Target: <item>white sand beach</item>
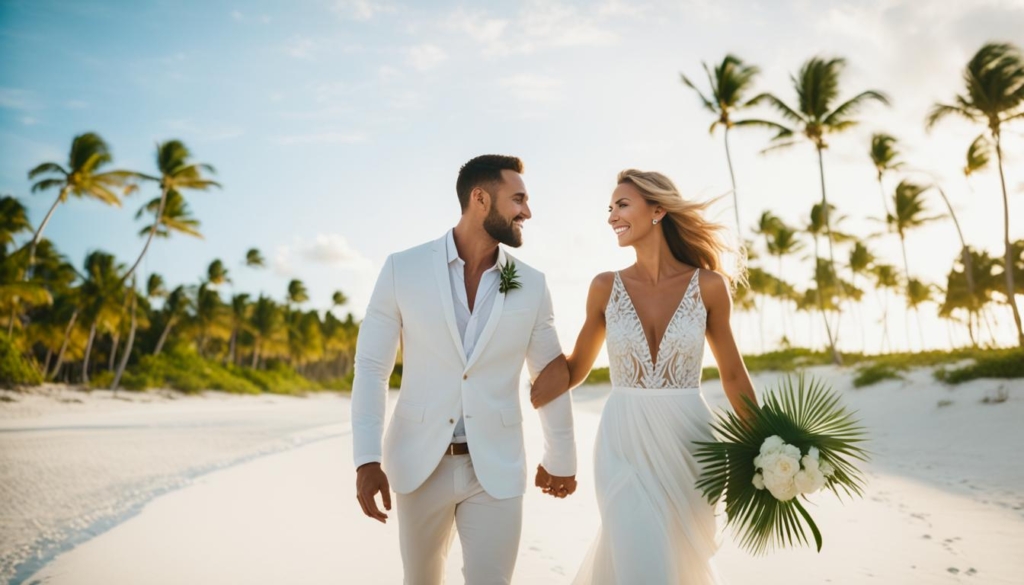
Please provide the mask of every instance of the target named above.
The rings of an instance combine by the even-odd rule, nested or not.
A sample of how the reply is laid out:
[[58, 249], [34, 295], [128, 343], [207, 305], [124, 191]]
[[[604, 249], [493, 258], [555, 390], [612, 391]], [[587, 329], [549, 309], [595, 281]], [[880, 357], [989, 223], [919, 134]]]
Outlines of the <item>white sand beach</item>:
[[[401, 572], [395, 522], [382, 525], [363, 517], [355, 501], [347, 398], [335, 395], [235, 397], [212, 392], [195, 398], [166, 393], [128, 394], [129, 401], [103, 394], [51, 390], [41, 395], [5, 393], [0, 408], [0, 507], [0, 581], [47, 584], [316, 583], [400, 584]], [[812, 509], [825, 538], [821, 554], [805, 548], [752, 557], [732, 544], [727, 531], [715, 562], [730, 584], [1021, 583], [1024, 561], [1024, 460], [1018, 455], [1024, 440], [1024, 381], [980, 380], [953, 387], [941, 386], [925, 369], [863, 389], [852, 388], [852, 371], [826, 367], [811, 372], [828, 379], [871, 431], [873, 460], [867, 467], [868, 486], [865, 498], [841, 503], [830, 494], [816, 495]], [[581, 455], [579, 492], [560, 502], [531, 489], [526, 498], [523, 536], [516, 573], [516, 583], [569, 583], [598, 525], [589, 455], [607, 386], [576, 390], [577, 439]], [[541, 439], [537, 416], [526, 415], [527, 448], [532, 465], [540, 459]], [[462, 583], [460, 546], [456, 537], [448, 562], [448, 583]], [[703, 389], [712, 407], [726, 404], [718, 382], [708, 382]], [[778, 373], [754, 376], [758, 389], [773, 383]], [[991, 403], [1003, 391], [1009, 396], [1005, 402]]]

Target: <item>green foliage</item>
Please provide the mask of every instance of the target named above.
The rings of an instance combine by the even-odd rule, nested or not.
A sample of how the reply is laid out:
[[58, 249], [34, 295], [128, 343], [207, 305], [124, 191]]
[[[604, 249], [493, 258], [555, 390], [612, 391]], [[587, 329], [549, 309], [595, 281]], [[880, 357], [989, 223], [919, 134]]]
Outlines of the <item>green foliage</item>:
[[172, 352], [154, 356], [144, 356], [138, 365], [127, 372], [124, 379], [125, 388], [138, 389], [160, 387], [172, 388], [188, 393], [194, 393], [209, 389], [242, 394], [260, 394], [260, 387], [249, 380], [234, 373], [228, 368], [210, 360], [206, 360], [194, 353], [186, 352]]
[[596, 368], [591, 370], [587, 378], [585, 379], [584, 384], [599, 384], [610, 383], [610, 372], [609, 368]]
[[232, 367], [227, 368], [232, 374], [247, 380], [264, 392], [279, 394], [301, 394], [313, 390], [319, 390], [324, 388], [321, 384], [307, 379], [290, 368], [283, 364], [275, 364], [266, 370], [254, 370], [250, 368]]
[[16, 385], [38, 385], [42, 383], [42, 376], [30, 361], [23, 358], [21, 353], [8, 336], [0, 335], [0, 387], [12, 387]]
[[812, 446], [819, 449], [821, 462], [831, 464], [835, 470], [824, 485], [838, 496], [840, 488], [848, 495], [861, 494], [864, 480], [854, 465], [855, 460], [866, 461], [867, 453], [858, 445], [864, 441], [864, 430], [839, 401], [839, 396], [821, 381], [801, 375], [795, 383], [792, 377], [783, 378], [777, 387], [766, 392], [761, 406], [749, 422], [742, 422], [732, 410], [718, 414], [711, 427], [721, 437], [720, 441], [696, 443], [695, 457], [703, 469], [696, 486], [713, 505], [724, 497], [728, 524], [739, 532], [741, 546], [754, 554], [761, 554], [775, 548], [808, 542], [804, 524], [812, 531], [819, 552], [821, 547], [821, 535], [812, 519], [797, 498], [780, 502], [767, 490], [759, 490], [752, 484], [755, 471], [754, 461], [764, 440], [771, 436], [780, 436], [785, 443], [796, 446], [805, 455]]
[[858, 368], [857, 373], [853, 380], [853, 385], [858, 388], [871, 385], [887, 379], [900, 379], [901, 377], [897, 371], [892, 366], [878, 363], [874, 363]]
[[711, 380], [720, 379], [720, 370], [716, 367], [705, 367], [702, 371], [702, 375], [701, 380], [704, 381]]
[[1003, 378], [1007, 379], [1024, 378], [1024, 350], [1017, 348], [993, 352], [988, 355], [978, 358], [974, 364], [951, 370], [942, 369], [936, 370], [935, 377], [940, 380], [952, 384], [957, 384], [978, 378]]

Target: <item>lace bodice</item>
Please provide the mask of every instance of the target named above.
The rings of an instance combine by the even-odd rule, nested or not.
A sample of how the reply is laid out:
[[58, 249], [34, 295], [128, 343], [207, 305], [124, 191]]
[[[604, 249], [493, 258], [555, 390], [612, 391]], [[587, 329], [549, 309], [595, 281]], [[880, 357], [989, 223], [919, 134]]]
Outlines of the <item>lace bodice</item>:
[[606, 340], [610, 364], [610, 376], [612, 384], [617, 387], [658, 389], [667, 388], [698, 388], [700, 383], [707, 313], [700, 295], [697, 269], [690, 281], [685, 294], [670, 321], [656, 352], [656, 363], [650, 354], [651, 350], [635, 307], [617, 271], [605, 314], [607, 327]]

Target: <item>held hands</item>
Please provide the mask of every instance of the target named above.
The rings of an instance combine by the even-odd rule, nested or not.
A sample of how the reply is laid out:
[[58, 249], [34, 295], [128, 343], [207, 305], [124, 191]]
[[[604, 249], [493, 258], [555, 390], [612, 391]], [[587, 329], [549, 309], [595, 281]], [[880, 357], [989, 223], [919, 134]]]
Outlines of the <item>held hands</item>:
[[356, 487], [357, 497], [365, 515], [382, 523], [386, 523], [388, 516], [378, 508], [375, 500], [376, 494], [380, 492], [384, 509], [391, 511], [391, 498], [388, 480], [379, 463], [367, 463], [357, 469]]
[[542, 465], [538, 465], [535, 485], [540, 488], [545, 493], [557, 498], [562, 499], [574, 493], [577, 487], [577, 483], [574, 476], [570, 476], [564, 477], [551, 475], [544, 469]]
[[534, 382], [531, 388], [530, 399], [534, 408], [539, 409], [559, 397], [568, 390], [570, 379], [568, 364], [564, 355], [551, 361], [544, 369]]

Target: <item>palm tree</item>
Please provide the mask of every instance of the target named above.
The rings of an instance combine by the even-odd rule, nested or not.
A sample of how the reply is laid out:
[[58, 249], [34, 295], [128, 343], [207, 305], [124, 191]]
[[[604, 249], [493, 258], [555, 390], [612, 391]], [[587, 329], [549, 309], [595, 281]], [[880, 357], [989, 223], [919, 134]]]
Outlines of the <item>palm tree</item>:
[[309, 300], [308, 292], [304, 284], [299, 279], [294, 279], [289, 282], [287, 292], [287, 301], [290, 307], [291, 304], [300, 304]]
[[793, 255], [801, 251], [806, 246], [797, 238], [798, 231], [779, 220], [767, 244], [769, 253], [777, 258], [778, 264], [778, 283], [780, 288], [776, 291], [776, 295], [782, 304], [782, 311], [783, 333], [788, 339], [788, 328], [786, 316], [786, 305], [790, 295], [784, 295], [783, 287], [784, 283], [783, 260], [785, 256]]
[[696, 92], [706, 109], [717, 117], [710, 127], [708, 132], [713, 133], [720, 124], [724, 129], [724, 141], [731, 182], [737, 231], [737, 239], [741, 237], [738, 197], [735, 178], [729, 146], [729, 131], [733, 126], [758, 125], [758, 121], [740, 120], [733, 120], [730, 114], [747, 106], [743, 101], [743, 96], [751, 89], [754, 79], [760, 72], [759, 67], [744, 64], [737, 56], [726, 55], [721, 64], [716, 66], [713, 73], [706, 63], [702, 63], [710, 86], [710, 98], [706, 96], [693, 82], [684, 75], [680, 75], [682, 82]]
[[232, 282], [228, 275], [228, 270], [221, 259], [215, 259], [208, 267], [207, 283], [217, 286], [226, 283], [230, 283]]
[[[978, 347], [978, 342], [974, 331], [979, 315], [992, 300], [992, 292], [999, 289], [998, 271], [1000, 262], [983, 251], [978, 252], [970, 251], [971, 259], [969, 264], [964, 263], [962, 255], [958, 266], [956, 261], [948, 274], [944, 300], [939, 310], [939, 317], [952, 318], [954, 312], [962, 308], [966, 313], [966, 324], [972, 345]], [[973, 282], [973, 289], [968, 287], [968, 281]], [[974, 274], [967, 274], [969, 269]]]
[[45, 162], [29, 171], [28, 178], [32, 180], [43, 177], [32, 186], [32, 193], [58, 188], [60, 192], [33, 236], [30, 246], [28, 269], [26, 273], [26, 279], [30, 277], [34, 265], [35, 251], [46, 227], [59, 204], [67, 201], [69, 195], [81, 198], [87, 197], [99, 200], [109, 205], [120, 206], [120, 199], [112, 190], [116, 188], [125, 188], [129, 180], [139, 175], [137, 173], [120, 170], [100, 172], [101, 168], [111, 163], [112, 159], [108, 146], [102, 138], [96, 133], [90, 132], [76, 136], [73, 140], [66, 168], [57, 162]]
[[[853, 117], [861, 107], [871, 100], [886, 104], [890, 103], [886, 95], [876, 90], [864, 91], [834, 107], [839, 95], [839, 79], [847, 61], [841, 58], [825, 59], [814, 57], [804, 64], [797, 76], [791, 78], [798, 97], [798, 105], [794, 108], [770, 93], [764, 93], [752, 99], [751, 103], [766, 103], [778, 111], [788, 123], [795, 124], [793, 128], [774, 122], [760, 123], [774, 128], [777, 132], [772, 139], [773, 144], [767, 150], [789, 147], [798, 143], [797, 133], [801, 134], [814, 145], [818, 156], [822, 206], [825, 231], [829, 246], [829, 261], [831, 270], [835, 273], [836, 267], [823, 161], [823, 152], [828, 146], [825, 137], [848, 129], [858, 123]], [[841, 364], [841, 358], [835, 346], [835, 341], [829, 333], [829, 341], [834, 363]]]
[[[165, 196], [151, 200], [137, 212], [136, 219], [148, 212], [154, 213], [154, 224], [145, 227], [139, 232], [139, 236], [147, 236], [147, 242], [131, 270], [137, 268], [145, 255], [153, 238], [157, 236], [168, 239], [172, 233], [177, 232], [203, 239], [202, 235], [198, 230], [200, 226], [200, 222], [192, 217], [183, 196], [177, 189], [171, 189]], [[130, 354], [134, 341], [136, 320], [133, 316], [128, 342], [125, 349], [125, 355]], [[124, 358], [113, 379], [111, 390], [116, 390], [127, 362]], [[134, 284], [131, 288], [134, 302]]]
[[31, 231], [31, 225], [29, 221], [26, 209], [17, 198], [9, 195], [0, 196], [0, 246], [8, 246], [13, 245], [15, 236], [26, 231]]
[[122, 289], [121, 278], [124, 266], [117, 263], [112, 255], [96, 250], [87, 256], [85, 264], [86, 277], [81, 288], [84, 322], [90, 328], [83, 361], [82, 380], [85, 385], [89, 383], [88, 371], [91, 353], [97, 329], [101, 325], [110, 328], [117, 318], [118, 312], [114, 305], [113, 299], [118, 296]]
[[338, 290], [333, 293], [332, 298], [332, 309], [339, 306], [345, 306], [348, 302], [348, 298], [342, 291]]
[[898, 271], [893, 265], [881, 264], [876, 263], [872, 268], [871, 271], [875, 278], [875, 282], [876, 290], [882, 298], [879, 301], [882, 307], [882, 312], [881, 321], [883, 329], [882, 341], [880, 351], [885, 351], [885, 347], [888, 346], [891, 352], [892, 347], [888, 333], [888, 310], [889, 306], [888, 297], [888, 290], [898, 288], [900, 283], [898, 276]]
[[897, 139], [890, 135], [882, 133], [877, 133], [872, 136], [869, 154], [877, 172], [877, 178], [882, 196], [883, 204], [886, 215], [890, 214], [887, 198], [885, 192], [883, 179], [886, 172], [900, 168], [904, 164], [898, 160], [899, 153], [895, 146]]
[[200, 356], [204, 355], [208, 339], [212, 335], [223, 339], [229, 337], [230, 329], [225, 323], [225, 307], [217, 291], [211, 287], [210, 283], [202, 282], [197, 291], [194, 318], [200, 332], [197, 349]]
[[981, 134], [971, 143], [966, 154], [965, 167], [964, 165], [963, 172], [969, 188], [973, 195], [973, 187], [970, 181], [971, 176], [987, 168], [991, 160], [992, 144], [984, 134]]
[[1018, 343], [1024, 348], [1024, 328], [1016, 301], [1014, 271], [1010, 268], [1013, 264], [1009, 222], [1009, 202], [1004, 173], [1001, 134], [1003, 124], [1024, 117], [1024, 112], [1021, 107], [1024, 102], [1024, 57], [1016, 46], [1006, 43], [990, 43], [983, 46], [969, 62], [964, 72], [965, 93], [954, 96], [954, 105], [938, 103], [933, 106], [926, 120], [926, 127], [931, 128], [941, 119], [951, 115], [958, 115], [971, 121], [986, 123], [995, 148], [1003, 196], [1005, 264], [1007, 268], [1004, 272], [1007, 301], [1011, 308], [1018, 336]]
[[933, 300], [933, 286], [916, 279], [910, 279], [907, 284], [907, 306], [913, 309], [917, 317], [921, 349], [924, 350], [924, 339], [919, 307], [922, 304]]
[[[851, 250], [849, 260], [849, 265], [851, 276], [851, 281], [856, 287], [858, 275], [866, 275], [875, 260], [873, 253], [861, 242], [857, 241]], [[859, 319], [861, 323], [862, 343], [862, 351], [866, 351], [866, 335], [863, 318]]]
[[187, 289], [180, 285], [168, 294], [163, 311], [166, 320], [165, 324], [154, 351], [155, 356], [160, 354], [165, 344], [173, 326], [186, 316], [192, 305], [192, 300], [189, 295]]
[[265, 261], [259, 249], [255, 248], [252, 248], [247, 251], [245, 261], [245, 265], [252, 268], [263, 268], [265, 265]]
[[147, 280], [146, 295], [148, 299], [166, 298], [168, 294], [163, 278], [160, 274], [152, 273]]
[[281, 316], [279, 309], [273, 301], [261, 294], [253, 306], [251, 318], [254, 347], [251, 368], [256, 369], [260, 363], [261, 353], [266, 344], [270, 342], [280, 330]]
[[909, 283], [910, 277], [906, 249], [906, 236], [908, 231], [920, 227], [925, 224], [942, 218], [944, 216], [924, 216], [928, 212], [924, 198], [924, 194], [928, 187], [903, 180], [897, 186], [893, 196], [894, 206], [894, 213], [888, 216], [886, 222], [899, 236], [901, 244], [905, 278]]
[[226, 363], [236, 364], [236, 351], [239, 333], [246, 328], [249, 316], [252, 306], [249, 301], [250, 295], [246, 293], [232, 295], [231, 304], [231, 314], [232, 328], [228, 353], [226, 357]]
[[[185, 189], [204, 191], [212, 187], [220, 187], [218, 183], [204, 177], [202, 172], [215, 173], [214, 167], [204, 163], [195, 163], [190, 161], [191, 153], [180, 140], [171, 140], [157, 145], [156, 160], [160, 176], [156, 177], [140, 175], [144, 179], [160, 182], [161, 195], [154, 214], [156, 220], [149, 228], [149, 235], [142, 251], [126, 275], [132, 275], [145, 255], [153, 239], [162, 225], [169, 230], [174, 228], [164, 220], [164, 211], [171, 191], [178, 193]], [[183, 197], [179, 204], [181, 209], [185, 208]], [[187, 229], [177, 230], [189, 233]]]

